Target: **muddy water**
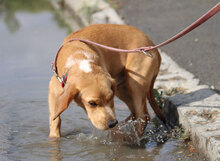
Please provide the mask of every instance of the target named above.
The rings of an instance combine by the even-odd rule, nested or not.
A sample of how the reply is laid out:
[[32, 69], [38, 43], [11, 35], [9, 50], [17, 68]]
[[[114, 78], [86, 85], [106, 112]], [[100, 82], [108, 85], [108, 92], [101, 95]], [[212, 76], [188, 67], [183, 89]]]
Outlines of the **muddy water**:
[[[62, 138], [57, 140], [52, 140], [48, 138], [49, 129], [48, 126], [48, 105], [47, 101], [48, 83], [52, 73], [50, 64], [53, 59], [58, 48], [63, 39], [68, 33], [68, 28], [63, 25], [61, 21], [48, 2], [43, 0], [34, 1], [28, 0], [19, 1], [13, 0], [0, 2], [0, 67], [1, 71], [0, 76], [0, 161], [15, 160], [38, 160], [52, 160], [56, 161], [85, 160], [89, 160], [93, 161], [100, 160], [118, 160], [122, 161], [129, 160], [153, 160], [157, 161], [178, 160], [205, 160], [196, 153], [188, 150], [189, 146], [184, 143], [181, 139], [169, 138], [164, 144], [158, 143], [154, 133], [146, 137], [145, 142], [140, 146], [125, 145], [120, 143], [113, 143], [109, 141], [106, 132], [102, 132], [95, 130], [92, 126], [83, 110], [78, 107], [74, 104], [66, 111], [62, 115]], [[119, 120], [125, 119], [129, 114], [127, 108], [123, 103], [116, 99], [117, 116]], [[162, 133], [156, 126], [155, 122], [151, 122], [146, 133], [154, 131], [158, 131]]]

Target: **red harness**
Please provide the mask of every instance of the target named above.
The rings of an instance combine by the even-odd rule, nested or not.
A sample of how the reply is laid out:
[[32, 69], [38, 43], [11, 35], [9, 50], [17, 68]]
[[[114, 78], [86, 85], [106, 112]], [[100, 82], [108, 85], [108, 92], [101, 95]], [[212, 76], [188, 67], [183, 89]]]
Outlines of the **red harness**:
[[[146, 56], [153, 57], [150, 51], [150, 50], [158, 48], [168, 44], [178, 39], [191, 31], [197, 27], [202, 24], [210, 18], [220, 11], [220, 1], [219, 3], [214, 6], [214, 7], [207, 12], [201, 17], [189, 26], [174, 36], [167, 40], [155, 46], [151, 46], [138, 48], [130, 50], [120, 49], [111, 47], [87, 40], [81, 39], [72, 39], [66, 42], [65, 44], [73, 41], [78, 41], [89, 44], [98, 46], [99, 47], [113, 51], [117, 52], [126, 53], [137, 52], [144, 53]], [[58, 51], [56, 55], [55, 60], [52, 64], [52, 69], [56, 75], [62, 86], [64, 88], [67, 78], [68, 72], [61, 78], [58, 76], [56, 64], [57, 59], [58, 55], [64, 44], [62, 44]]]

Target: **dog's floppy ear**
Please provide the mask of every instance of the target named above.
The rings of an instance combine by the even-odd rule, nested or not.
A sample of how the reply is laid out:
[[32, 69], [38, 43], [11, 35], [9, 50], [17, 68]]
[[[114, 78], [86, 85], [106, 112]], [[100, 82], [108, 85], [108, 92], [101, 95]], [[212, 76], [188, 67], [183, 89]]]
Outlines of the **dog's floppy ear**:
[[57, 100], [55, 109], [56, 109], [55, 115], [53, 119], [54, 120], [65, 110], [67, 109], [70, 103], [75, 96], [78, 92], [78, 91], [75, 86], [76, 85], [70, 84], [66, 84], [64, 88], [64, 90], [60, 95], [58, 98], [58, 100]]

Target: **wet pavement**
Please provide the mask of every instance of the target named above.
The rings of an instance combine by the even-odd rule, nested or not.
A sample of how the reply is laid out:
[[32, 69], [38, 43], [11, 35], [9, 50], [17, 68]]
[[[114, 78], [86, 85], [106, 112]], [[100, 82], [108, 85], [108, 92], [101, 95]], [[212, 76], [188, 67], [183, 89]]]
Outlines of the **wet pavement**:
[[[0, 67], [1, 71], [0, 78], [0, 160], [5, 161], [11, 160], [15, 161], [22, 160], [54, 160], [58, 161], [65, 160], [89, 160], [93, 161], [100, 160], [153, 160], [157, 161], [180, 160], [191, 160], [195, 161], [200, 160], [205, 160], [203, 157], [199, 156], [198, 152], [180, 138], [172, 137], [163, 144], [158, 143], [154, 133], [158, 132], [157, 124], [154, 121], [150, 123], [147, 133], [151, 132], [151, 135], [146, 136], [146, 142], [140, 146], [125, 145], [120, 143], [114, 143], [109, 140], [106, 132], [102, 132], [95, 130], [92, 126], [83, 110], [74, 104], [66, 111], [62, 115], [62, 135], [61, 139], [55, 140], [49, 139], [48, 106], [47, 97], [49, 80], [52, 75], [51, 66], [50, 64], [53, 60], [57, 50], [65, 37], [69, 33], [69, 29], [64, 25], [48, 2], [43, 0], [35, 1], [26, 0], [19, 3], [16, 1], [1, 1], [0, 20], [0, 61], [1, 59]], [[121, 121], [129, 115], [128, 110], [123, 103], [115, 99], [117, 118]]]

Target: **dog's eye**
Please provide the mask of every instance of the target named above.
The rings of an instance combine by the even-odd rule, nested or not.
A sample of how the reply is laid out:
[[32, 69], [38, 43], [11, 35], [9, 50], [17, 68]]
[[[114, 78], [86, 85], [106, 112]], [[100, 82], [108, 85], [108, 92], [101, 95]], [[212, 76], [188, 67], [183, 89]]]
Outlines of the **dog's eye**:
[[92, 107], [96, 107], [97, 105], [97, 103], [93, 101], [90, 101], [89, 103]]

